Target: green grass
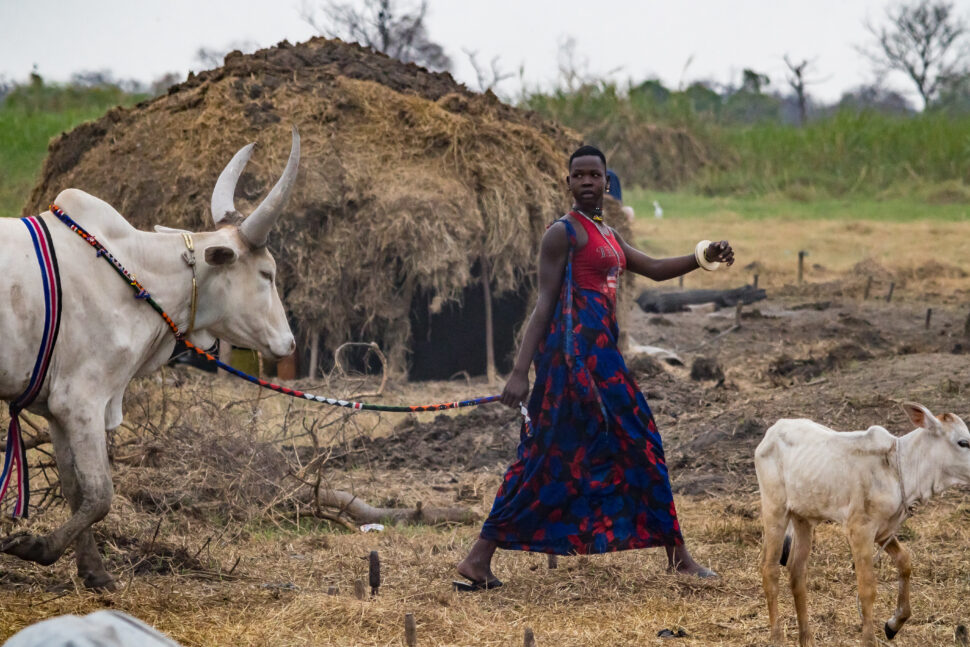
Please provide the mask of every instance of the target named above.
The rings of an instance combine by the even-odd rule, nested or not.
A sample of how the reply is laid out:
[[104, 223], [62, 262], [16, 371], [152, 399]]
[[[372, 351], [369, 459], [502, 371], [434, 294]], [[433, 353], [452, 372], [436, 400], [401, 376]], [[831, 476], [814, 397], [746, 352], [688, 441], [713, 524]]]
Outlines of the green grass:
[[723, 110], [705, 111], [685, 93], [673, 93], [659, 102], [648, 92], [624, 91], [609, 83], [589, 84], [572, 91], [561, 89], [546, 94], [536, 93], [525, 98], [521, 104], [580, 133], [586, 141], [604, 150], [626, 186], [643, 186], [709, 195], [768, 195], [779, 193], [798, 201], [859, 196], [879, 200], [913, 197], [928, 203], [970, 203], [970, 114], [952, 115], [942, 111], [931, 111], [911, 116], [886, 115], [874, 111], [836, 110], [801, 127], [781, 122], [780, 117], [766, 114], [752, 124], [731, 117]]
[[[821, 196], [808, 200], [795, 199], [784, 194], [748, 195], [712, 197], [683, 192], [665, 192], [640, 189], [624, 190], [624, 201], [635, 209], [638, 219], [654, 218], [654, 199], [661, 205], [665, 219], [735, 218], [749, 220], [780, 218], [791, 220], [860, 220], [894, 222], [909, 222], [925, 220], [944, 221], [970, 221], [970, 202], [945, 202], [935, 203], [917, 191], [909, 197], [858, 197], [836, 198]], [[938, 191], [946, 191], [945, 184]]]
[[70, 130], [82, 123], [99, 117], [116, 105], [130, 105], [145, 97], [141, 95], [129, 95], [116, 88], [66, 88], [38, 85], [20, 87], [9, 95], [0, 107], [0, 217], [12, 217], [19, 216], [33, 186], [37, 180], [50, 140], [59, 134]]
[[834, 196], [853, 195], [902, 197], [915, 194], [933, 201], [934, 195], [925, 193], [937, 186], [951, 187], [950, 195], [942, 200], [970, 202], [970, 116], [952, 117], [939, 113], [926, 113], [911, 117], [897, 117], [865, 112], [841, 111], [830, 117], [811, 122], [803, 128], [769, 123], [746, 127], [723, 128], [719, 132], [718, 147], [728, 154], [729, 163], [702, 174], [696, 181], [697, 189], [709, 194], [766, 194], [778, 191], [793, 192], [795, 197], [814, 197], [818, 194]]

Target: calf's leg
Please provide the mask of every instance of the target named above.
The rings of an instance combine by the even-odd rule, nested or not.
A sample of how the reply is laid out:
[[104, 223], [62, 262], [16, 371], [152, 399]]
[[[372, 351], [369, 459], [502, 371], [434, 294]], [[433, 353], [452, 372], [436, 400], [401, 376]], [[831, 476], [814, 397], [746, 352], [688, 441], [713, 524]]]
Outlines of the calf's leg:
[[911, 559], [908, 552], [893, 536], [885, 546], [885, 551], [894, 561], [899, 575], [897, 602], [895, 613], [886, 623], [884, 628], [887, 638], [892, 640], [911, 615], [910, 598]]
[[789, 559], [790, 581], [798, 623], [800, 647], [813, 647], [815, 643], [809, 624], [809, 620], [807, 608], [807, 592], [806, 579], [808, 558], [812, 547], [814, 531], [814, 526], [811, 522], [793, 515], [792, 522], [794, 533], [793, 547]]
[[876, 593], [875, 579], [873, 565], [873, 551], [875, 532], [869, 525], [850, 519], [847, 528], [847, 532], [857, 578], [858, 596], [861, 609], [862, 635], [861, 643], [866, 647], [875, 647], [876, 643], [872, 622], [872, 611]]
[[788, 522], [788, 517], [783, 507], [768, 505], [763, 498], [762, 505], [763, 539], [761, 554], [761, 573], [768, 609], [770, 632], [770, 642], [774, 645], [782, 645], [784, 641], [784, 634], [778, 613], [778, 584], [780, 569], [779, 559], [781, 555]]

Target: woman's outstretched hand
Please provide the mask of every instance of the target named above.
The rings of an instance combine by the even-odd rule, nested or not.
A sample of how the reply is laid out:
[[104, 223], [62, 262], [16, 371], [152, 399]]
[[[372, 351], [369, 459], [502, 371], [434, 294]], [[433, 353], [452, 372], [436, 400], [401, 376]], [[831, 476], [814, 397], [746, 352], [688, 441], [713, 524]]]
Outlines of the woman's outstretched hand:
[[505, 385], [500, 400], [503, 404], [518, 411], [521, 403], [525, 401], [528, 395], [529, 388], [528, 373], [525, 374], [513, 371]]
[[727, 264], [728, 266], [733, 265], [734, 259], [734, 253], [732, 248], [728, 241], [724, 240], [717, 242], [712, 242], [707, 248], [704, 253], [706, 260], [713, 262], [722, 262]]

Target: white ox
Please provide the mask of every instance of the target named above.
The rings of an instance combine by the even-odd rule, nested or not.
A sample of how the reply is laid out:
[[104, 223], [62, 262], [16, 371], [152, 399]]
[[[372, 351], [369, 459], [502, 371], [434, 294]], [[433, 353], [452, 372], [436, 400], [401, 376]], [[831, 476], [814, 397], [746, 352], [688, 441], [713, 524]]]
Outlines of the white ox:
[[[45, 383], [30, 410], [48, 419], [62, 490], [73, 512], [68, 521], [45, 536], [19, 533], [0, 540], [0, 551], [43, 564], [54, 563], [73, 542], [79, 576], [90, 589], [111, 586], [112, 579], [105, 569], [90, 527], [108, 513], [113, 492], [104, 432], [122, 423], [122, 397], [131, 379], [159, 368], [173, 352], [175, 338], [164, 320], [147, 304], [134, 298], [133, 290], [89, 245], [48, 211], [41, 215], [50, 230], [59, 263], [63, 297], [60, 331]], [[290, 155], [282, 176], [263, 202], [246, 218], [234, 209], [233, 196], [237, 181], [251, 154], [253, 143], [240, 150], [222, 172], [213, 191], [211, 206], [217, 231], [191, 234], [197, 254], [198, 307], [191, 342], [206, 349], [217, 337], [280, 359], [296, 348], [275, 283], [276, 264], [264, 244], [294, 185], [299, 161], [299, 135], [294, 127]], [[79, 190], [69, 188], [58, 195], [54, 203], [97, 238], [153, 296], [183, 331], [190, 323], [192, 270], [183, 255], [187, 248], [181, 232], [156, 227], [160, 234], [137, 231], [110, 205]], [[39, 270], [27, 228], [15, 219], [0, 219], [0, 366], [0, 398], [10, 401], [24, 391], [30, 378], [44, 326], [44, 301]]]
[[807, 621], [806, 567], [816, 523], [827, 520], [842, 524], [848, 536], [856, 572], [862, 619], [862, 644], [876, 645], [872, 621], [872, 609], [876, 591], [873, 567], [874, 548], [881, 545], [894, 561], [899, 575], [897, 608], [883, 629], [891, 640], [910, 616], [909, 585], [911, 569], [909, 555], [894, 536], [912, 506], [956, 484], [970, 483], [970, 432], [961, 418], [948, 412], [938, 418], [922, 405], [907, 403], [902, 406], [917, 429], [897, 438], [878, 425], [865, 431], [837, 432], [807, 419], [782, 419], [769, 428], [755, 452], [755, 463], [761, 496], [764, 536], [761, 557], [761, 572], [768, 606], [771, 643], [780, 646], [784, 639], [777, 608], [779, 569], [788, 524], [794, 528], [794, 539], [788, 563], [801, 647], [815, 644]]

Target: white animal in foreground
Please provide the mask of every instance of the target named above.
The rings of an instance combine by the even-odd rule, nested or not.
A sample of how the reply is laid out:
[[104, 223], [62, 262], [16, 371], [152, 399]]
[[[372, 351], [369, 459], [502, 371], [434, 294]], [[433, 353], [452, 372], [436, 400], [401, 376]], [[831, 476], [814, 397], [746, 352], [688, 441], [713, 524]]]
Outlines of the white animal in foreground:
[[72, 615], [64, 615], [44, 620], [28, 627], [17, 633], [4, 643], [2, 647], [181, 647], [176, 642], [134, 617], [119, 611], [109, 610], [102, 610], [80, 617]]
[[842, 524], [848, 536], [856, 572], [862, 619], [862, 645], [876, 645], [871, 616], [876, 590], [873, 569], [874, 548], [879, 544], [894, 561], [899, 574], [897, 608], [883, 629], [891, 640], [910, 616], [909, 585], [911, 572], [909, 555], [894, 536], [913, 505], [958, 484], [970, 483], [970, 432], [962, 419], [948, 412], [938, 418], [922, 405], [908, 403], [901, 405], [917, 429], [899, 438], [877, 425], [865, 431], [837, 432], [807, 419], [782, 419], [769, 428], [755, 452], [755, 464], [761, 496], [764, 535], [761, 556], [761, 572], [768, 606], [771, 644], [781, 645], [784, 638], [777, 607], [779, 570], [787, 526], [792, 525], [795, 535], [788, 566], [799, 630], [799, 644], [803, 647], [815, 644], [808, 623], [806, 583], [806, 568], [816, 523], [829, 520]]
[[[40, 216], [49, 229], [58, 260], [63, 297], [60, 330], [45, 382], [30, 410], [47, 418], [62, 490], [73, 514], [64, 524], [43, 537], [23, 532], [0, 539], [0, 551], [42, 564], [53, 564], [73, 542], [79, 575], [89, 588], [109, 587], [113, 580], [104, 567], [90, 526], [107, 515], [113, 494], [105, 434], [122, 423], [122, 397], [132, 378], [158, 369], [171, 355], [176, 340], [165, 321], [147, 304], [135, 298], [133, 289], [86, 242], [48, 211]], [[190, 341], [205, 349], [218, 337], [278, 359], [291, 353], [296, 346], [275, 283], [276, 264], [264, 245], [296, 180], [300, 154], [299, 137], [294, 127], [290, 155], [283, 175], [262, 203], [247, 218], [239, 214], [232, 203], [236, 184], [252, 151], [253, 143], [240, 150], [223, 170], [214, 188], [211, 205], [217, 231], [189, 234], [200, 257], [196, 262], [181, 232], [150, 233], [136, 230], [109, 204], [74, 188], [57, 195], [54, 203], [103, 244], [147, 290], [183, 331], [190, 328], [194, 275], [197, 281], [198, 306]], [[26, 226], [15, 218], [0, 219], [0, 327], [0, 398], [9, 401], [24, 392], [35, 362], [45, 323], [45, 302], [38, 265]]]
[[661, 206], [658, 201], [654, 200], [653, 202], [654, 212], [654, 217], [657, 219], [663, 219], [663, 210]]

